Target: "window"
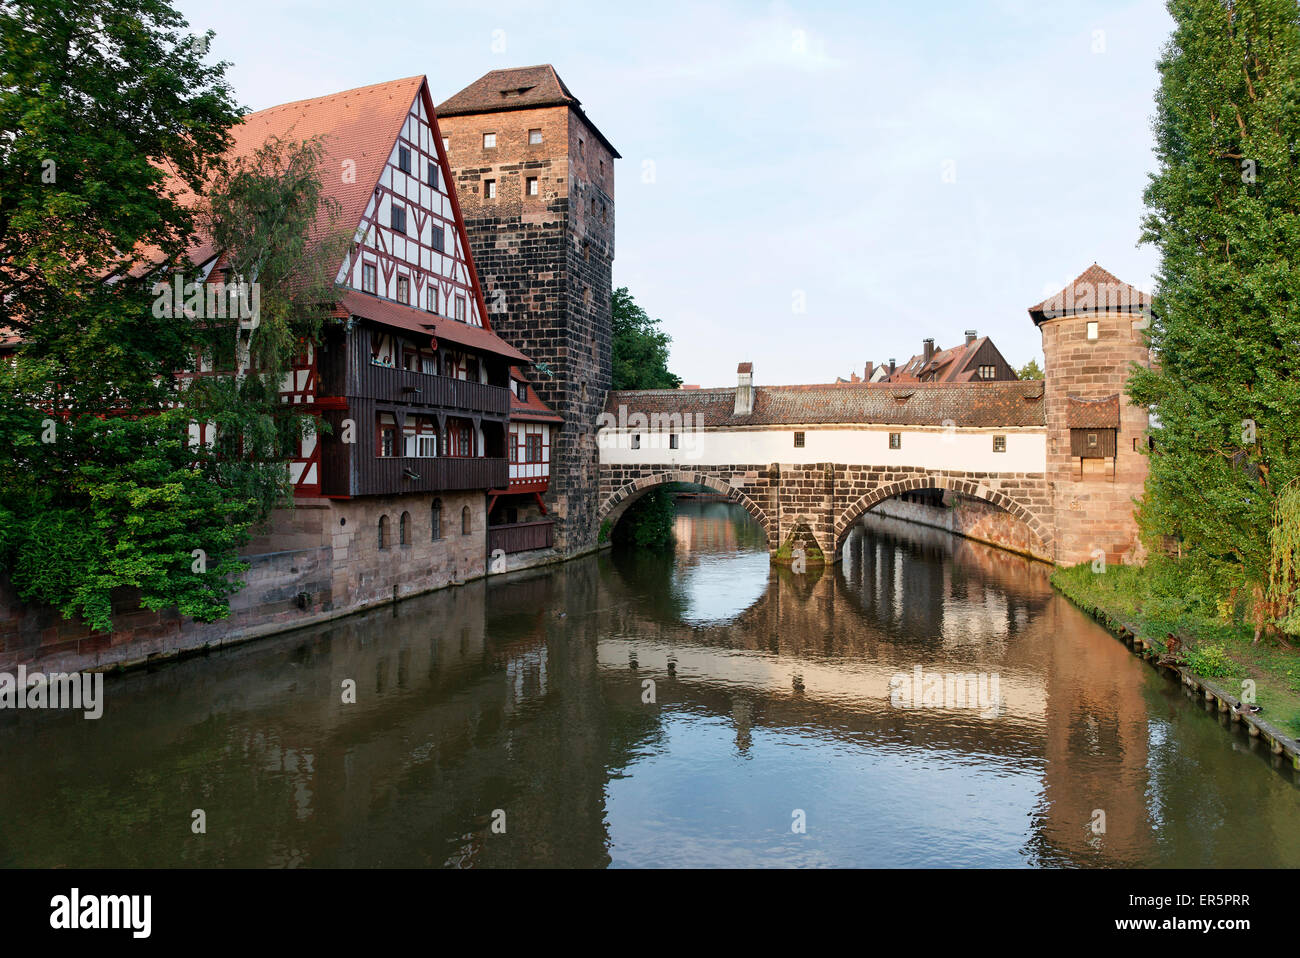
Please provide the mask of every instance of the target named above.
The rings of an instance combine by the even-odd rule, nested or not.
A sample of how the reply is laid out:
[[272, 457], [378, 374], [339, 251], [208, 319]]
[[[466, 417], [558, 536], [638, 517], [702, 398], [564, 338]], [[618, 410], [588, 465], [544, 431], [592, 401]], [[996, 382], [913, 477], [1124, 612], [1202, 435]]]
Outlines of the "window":
[[494, 199], [496, 196], [496, 183], [495, 179], [484, 179], [484, 195], [486, 199]]
[[509, 459], [510, 463], [518, 463], [518, 433], [512, 430], [509, 434]]
[[436, 454], [436, 429], [434, 420], [425, 416], [407, 416], [404, 431], [404, 456], [415, 458], [433, 458]]
[[427, 184], [437, 190], [439, 183], [439, 167], [435, 161], [431, 160], [427, 162]]
[[466, 311], [466, 298], [462, 295], [457, 295], [455, 302], [455, 319], [464, 322]]
[[443, 136], [443, 147], [444, 151], [449, 150], [450, 144], [450, 136]]
[[408, 277], [403, 276], [399, 276], [397, 280], [397, 292], [396, 299], [401, 303], [408, 305], [410, 304], [410, 282]]
[[440, 225], [434, 225], [431, 231], [431, 247], [438, 252], [444, 252], [444, 227]]
[[641, 445], [641, 438], [640, 434], [633, 434], [631, 437], [631, 449], [640, 449]]
[[401, 546], [410, 546], [410, 516], [408, 512], [403, 512], [400, 518], [399, 527], [399, 541]]
[[483, 149], [491, 149], [496, 147], [496, 133], [483, 133]]
[[996, 374], [996, 369], [994, 365], [980, 365], [978, 371], [979, 378], [989, 380], [995, 379]]
[[795, 448], [805, 448], [805, 432], [801, 431], [795, 431], [794, 434], [793, 444]]
[[580, 156], [585, 156], [584, 145], [584, 140], [580, 137], [578, 142], [579, 148], [579, 152]]
[[462, 510], [462, 535], [468, 535], [471, 533], [471, 513], [469, 507], [465, 506]]
[[426, 303], [425, 307], [427, 312], [433, 313], [437, 313], [438, 309], [438, 289], [431, 283], [426, 292]]
[[1002, 453], [1006, 452], [1006, 435], [993, 435], [993, 452], [998, 453]]
[[525, 436], [525, 462], [530, 463], [538, 463], [542, 462], [542, 436], [538, 433], [530, 433]]
[[390, 223], [393, 230], [404, 234], [406, 231], [406, 209], [404, 205], [394, 203], [390, 212]]
[[538, 177], [528, 177], [526, 180], [526, 194], [530, 196], [538, 196]]
[[1086, 336], [1088, 340], [1093, 341], [1097, 340], [1099, 337], [1099, 321], [1088, 321], [1086, 327]]
[[362, 291], [374, 294], [377, 288], [377, 267], [373, 264], [363, 264], [362, 273]]
[[889, 449], [901, 449], [901, 433], [890, 432], [889, 435]]
[[441, 538], [442, 512], [442, 504], [440, 498], [435, 498], [431, 505], [431, 541], [436, 541]]
[[398, 166], [401, 171], [408, 174], [412, 172], [410, 148], [399, 146], [398, 151]]
[[377, 455], [384, 458], [396, 456], [396, 422], [394, 416], [390, 413], [381, 413], [378, 418]]
[[539, 129], [531, 129], [528, 134], [529, 138], [528, 142], [531, 145], [539, 145], [543, 142], [542, 137], [542, 131]]
[[676, 434], [670, 434], [669, 439], [669, 448], [674, 450], [679, 448], [679, 436]]
[[1091, 449], [1096, 449], [1099, 445], [1097, 433], [1089, 433], [1087, 437], [1087, 446]]
[[381, 516], [378, 521], [377, 540], [379, 550], [386, 550], [391, 543], [389, 529], [389, 525], [387, 516]]
[[525, 402], [527, 401], [527, 385], [522, 381], [516, 381], [516, 392], [519, 399]]

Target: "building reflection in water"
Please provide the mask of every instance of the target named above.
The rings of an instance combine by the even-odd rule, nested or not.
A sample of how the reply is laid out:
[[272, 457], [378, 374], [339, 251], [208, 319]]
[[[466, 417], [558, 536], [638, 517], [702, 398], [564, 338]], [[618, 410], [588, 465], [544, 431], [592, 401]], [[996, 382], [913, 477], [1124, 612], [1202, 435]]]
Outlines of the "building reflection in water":
[[[105, 716], [96, 723], [57, 713], [24, 713], [0, 727], [8, 774], [0, 780], [0, 820], [24, 824], [0, 832], [0, 863], [10, 865], [495, 866], [722, 865], [1300, 865], [1294, 785], [1168, 683], [1051, 590], [1045, 566], [936, 531], [871, 517], [848, 537], [842, 565], [802, 575], [769, 566], [761, 530], [736, 506], [701, 501], [682, 507], [674, 555], [613, 553], [440, 592], [304, 632], [109, 680]], [[1001, 703], [996, 717], [950, 703], [908, 710], [890, 704], [890, 680], [923, 673], [997, 674]], [[186, 816], [198, 806], [208, 814], [209, 833], [194, 841]], [[807, 812], [808, 833], [790, 835], [792, 809]], [[340, 701], [344, 680], [356, 681], [356, 704]], [[1104, 835], [1092, 830], [1098, 809], [1106, 814]]]

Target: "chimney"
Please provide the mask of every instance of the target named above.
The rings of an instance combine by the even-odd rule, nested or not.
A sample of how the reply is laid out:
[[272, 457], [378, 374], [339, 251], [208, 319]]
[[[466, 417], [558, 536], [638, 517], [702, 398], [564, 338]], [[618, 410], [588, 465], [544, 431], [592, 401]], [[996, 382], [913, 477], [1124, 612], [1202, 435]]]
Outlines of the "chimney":
[[851, 372], [850, 381], [854, 383], [861, 382], [860, 378], [856, 372]]
[[889, 376], [892, 378], [895, 372], [896, 365], [895, 363], [895, 359], [891, 358], [889, 361]]
[[753, 368], [751, 362], [743, 362], [738, 365], [737, 371], [738, 377], [738, 386], [735, 394], [734, 415], [739, 416], [749, 416], [753, 411]]
[[873, 372], [873, 362], [867, 361], [864, 368], [864, 373], [863, 380], [870, 383]]
[[967, 347], [977, 339], [977, 331], [973, 329], [967, 329], [965, 332], [965, 339]]
[[928, 338], [923, 340], [923, 349], [924, 363], [927, 364], [932, 360], [935, 352], [935, 342], [933, 338]]

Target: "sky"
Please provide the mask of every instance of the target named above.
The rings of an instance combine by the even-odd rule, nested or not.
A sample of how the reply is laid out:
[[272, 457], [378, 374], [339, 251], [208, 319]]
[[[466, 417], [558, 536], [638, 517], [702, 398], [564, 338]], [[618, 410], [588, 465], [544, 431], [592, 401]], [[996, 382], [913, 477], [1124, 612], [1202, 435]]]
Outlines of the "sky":
[[1173, 26], [1161, 0], [927, 0], [923, 3], [610, 3], [478, 2], [381, 4], [178, 0], [177, 6], [195, 31], [215, 29], [212, 56], [232, 62], [228, 76], [239, 102], [254, 110], [422, 72], [437, 104], [492, 69], [550, 63], [621, 156], [615, 171], [616, 246], [613, 275], [672, 337], [670, 368], [690, 384], [733, 386], [737, 362], [751, 361], [757, 384], [830, 382], [891, 358], [904, 362], [931, 336], [940, 349], [958, 343], [968, 328], [990, 336], [1013, 367], [1042, 357], [1040, 338], [1025, 310], [1096, 262], [1139, 289], [1150, 290], [1159, 253], [1140, 245], [1143, 190], [1154, 164], [1151, 122], [1159, 53]]

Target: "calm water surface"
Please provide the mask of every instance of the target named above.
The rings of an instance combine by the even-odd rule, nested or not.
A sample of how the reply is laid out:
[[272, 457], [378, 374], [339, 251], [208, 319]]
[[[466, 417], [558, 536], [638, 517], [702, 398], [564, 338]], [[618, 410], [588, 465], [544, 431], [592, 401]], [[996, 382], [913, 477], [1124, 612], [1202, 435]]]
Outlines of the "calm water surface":
[[[770, 568], [759, 529], [736, 506], [707, 502], [679, 508], [677, 553], [661, 557], [616, 553], [437, 593], [315, 629], [107, 681], [103, 719], [42, 712], [0, 712], [0, 866], [1170, 866], [1300, 866], [1300, 794], [1291, 774], [1147, 665], [1049, 589], [1046, 567], [936, 531], [877, 518], [853, 534], [840, 567], [801, 575]], [[995, 709], [940, 699], [921, 709], [891, 705], [891, 678], [970, 672], [997, 682]], [[191, 813], [206, 811], [207, 835], [191, 834]], [[357, 682], [357, 704], [341, 704], [346, 679]], [[1105, 814], [1105, 834], [1094, 834], [1097, 809]]]

